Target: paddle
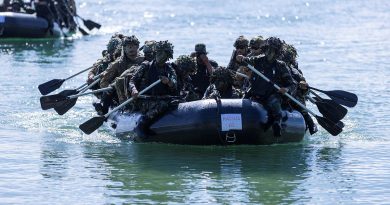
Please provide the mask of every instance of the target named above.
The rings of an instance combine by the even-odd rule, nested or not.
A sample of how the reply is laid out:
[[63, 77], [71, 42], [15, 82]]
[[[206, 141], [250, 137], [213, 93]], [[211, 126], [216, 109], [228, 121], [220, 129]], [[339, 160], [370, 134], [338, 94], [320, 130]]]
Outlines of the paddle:
[[79, 26], [78, 25], [78, 29], [82, 34], [83, 35], [85, 36], [90, 34], [87, 32]]
[[[334, 136], [336, 136], [342, 132], [342, 128], [332, 121], [324, 117], [319, 116], [307, 108], [301, 103], [289, 94], [288, 93], [284, 93], [285, 97], [286, 96], [297, 104], [315, 117], [320, 125], [331, 134]], [[269, 83], [271, 83], [275, 88], [279, 90], [280, 88], [279, 86], [275, 84], [269, 79], [253, 67], [252, 65], [248, 64], [247, 63], [248, 68], [252, 69], [251, 70], [262, 78]]]
[[99, 29], [101, 28], [101, 24], [95, 22], [91, 20], [86, 19], [88, 20], [86, 20], [77, 14], [76, 16], [82, 20], [84, 25], [90, 30], [94, 29], [95, 28]]
[[[312, 103], [316, 104], [317, 107], [320, 113], [325, 117], [333, 121], [333, 122], [337, 122], [344, 118], [348, 111], [347, 109], [333, 101], [333, 100], [326, 99], [320, 98], [322, 97], [317, 96], [313, 98], [312, 97], [308, 95], [307, 97], [311, 100]], [[315, 96], [316, 94], [312, 92]]]
[[86, 71], [91, 69], [93, 67], [89, 67], [89, 68], [83, 70], [75, 74], [68, 77], [69, 78], [61, 79], [54, 79], [39, 85], [38, 88], [40, 92], [42, 95], [46, 95], [52, 92], [60, 87], [66, 81]]
[[340, 104], [349, 107], [353, 107], [357, 104], [358, 100], [358, 98], [356, 94], [349, 92], [341, 90], [326, 91], [322, 90], [312, 87], [309, 86], [309, 88], [323, 93], [330, 97], [331, 99]]
[[[67, 100], [61, 100], [57, 103], [55, 104], [54, 109], [57, 113], [57, 114], [62, 115], [66, 113], [68, 111], [76, 104], [77, 100], [77, 98], [70, 99], [64, 98]], [[78, 92], [73, 94], [74, 95], [78, 94], [79, 92], [83, 93], [89, 89], [94, 86], [98, 83], [99, 83], [100, 79], [100, 78], [96, 80], [95, 81], [85, 88]]]
[[[53, 108], [57, 111], [61, 112], [58, 114], [65, 112], [75, 105], [76, 100], [77, 102], [78, 97], [91, 94], [112, 90], [112, 89], [113, 88], [109, 87], [108, 88], [104, 88], [96, 90], [90, 92], [86, 92], [78, 94], [79, 92], [76, 90], [66, 90], [69, 91], [74, 91], [72, 92], [67, 92], [63, 93], [63, 92], [56, 94], [57, 95], [46, 96], [42, 98], [41, 102], [44, 101], [46, 107]], [[65, 110], [63, 111], [59, 111], [61, 110]]]
[[[64, 100], [64, 98], [63, 96], [67, 97], [67, 96], [76, 94], [80, 92], [82, 90], [87, 89], [89, 89], [84, 87], [88, 85], [89, 84], [85, 83], [79, 87], [75, 89], [69, 90], [65, 90], [57, 94], [51, 95], [43, 96], [40, 98], [41, 108], [44, 110], [50, 109], [55, 107], [55, 106], [59, 101]], [[96, 81], [100, 76], [100, 74], [92, 78]], [[95, 82], [94, 86], [96, 84]]]
[[[106, 114], [102, 116], [97, 116], [90, 119], [79, 126], [80, 129], [86, 134], [90, 134], [100, 127], [107, 118], [113, 113], [125, 106], [132, 101], [133, 101], [134, 97], [130, 98], [115, 108]], [[139, 96], [143, 94], [161, 82], [161, 80], [158, 80], [156, 81], [143, 90], [139, 92]]]

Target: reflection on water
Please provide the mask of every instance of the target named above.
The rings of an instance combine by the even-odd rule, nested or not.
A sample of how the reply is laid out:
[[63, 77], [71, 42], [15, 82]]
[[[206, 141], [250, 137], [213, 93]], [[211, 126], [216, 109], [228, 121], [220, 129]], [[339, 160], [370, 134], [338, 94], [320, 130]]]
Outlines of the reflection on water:
[[187, 203], [196, 202], [238, 203], [261, 202], [272, 202], [276, 203], [292, 201], [290, 194], [304, 178], [307, 167], [306, 159], [309, 153], [305, 152], [303, 145], [256, 147], [247, 146], [241, 147], [191, 147], [170, 145], [148, 144], [128, 144], [124, 143], [119, 146], [110, 146], [101, 148], [85, 147], [84, 158], [93, 158], [104, 159], [98, 163], [104, 166], [109, 182], [107, 186], [107, 194], [119, 201], [132, 203], [171, 202]]
[[[352, 200], [357, 180], [355, 176], [343, 167], [348, 164], [343, 156], [343, 146], [339, 145], [331, 147], [314, 147], [304, 143], [286, 145], [266, 146], [205, 147], [156, 144], [133, 144], [128, 142], [108, 143], [97, 143], [85, 142], [80, 146], [46, 138], [41, 147], [40, 173], [45, 179], [43, 185], [67, 190], [76, 189], [87, 190], [92, 193], [86, 193], [84, 197], [90, 201], [94, 191], [98, 190], [104, 197], [93, 200], [97, 203], [109, 202], [114, 203], [162, 203], [166, 202], [189, 203], [218, 203], [222, 204], [243, 203], [263, 203], [267, 204], [292, 203], [326, 202], [323, 197], [332, 196], [327, 202], [337, 203], [341, 201], [347, 202]], [[70, 203], [74, 202], [73, 199], [64, 200]]]
[[35, 63], [53, 63], [46, 57], [52, 57], [49, 59], [55, 59], [59, 57], [69, 57], [66, 55], [62, 55], [71, 52], [73, 46], [74, 40], [70, 39], [0, 39], [0, 53], [14, 56], [14, 61], [23, 61], [26, 59], [31, 59], [31, 56], [37, 55], [35, 56], [42, 58], [43, 61], [38, 61]]

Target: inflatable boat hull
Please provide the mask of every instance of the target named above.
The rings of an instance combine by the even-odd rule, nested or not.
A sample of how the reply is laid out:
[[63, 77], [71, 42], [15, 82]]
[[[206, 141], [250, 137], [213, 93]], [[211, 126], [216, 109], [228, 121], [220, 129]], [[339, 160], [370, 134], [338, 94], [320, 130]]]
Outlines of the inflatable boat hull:
[[16, 13], [12, 12], [0, 12], [0, 38], [55, 38], [63, 36], [62, 32], [58, 25], [59, 24], [54, 23], [53, 28], [49, 28], [48, 22], [44, 19], [36, 16], [32, 14]]
[[266, 144], [281, 143], [298, 142], [303, 139], [305, 132], [305, 123], [301, 114], [296, 111], [290, 112], [284, 111], [283, 115], [282, 132], [282, 137], [277, 138], [273, 136], [272, 128], [265, 126], [268, 119], [267, 112], [262, 105], [247, 99], [223, 99], [219, 101], [209, 99], [179, 104], [176, 109], [168, 113], [154, 123], [150, 128], [154, 135], [144, 138], [135, 135], [133, 130], [141, 115], [138, 113], [115, 113], [109, 120], [118, 137], [129, 137], [137, 142], [156, 142], [177, 144], [200, 145], [210, 145], [257, 144]]

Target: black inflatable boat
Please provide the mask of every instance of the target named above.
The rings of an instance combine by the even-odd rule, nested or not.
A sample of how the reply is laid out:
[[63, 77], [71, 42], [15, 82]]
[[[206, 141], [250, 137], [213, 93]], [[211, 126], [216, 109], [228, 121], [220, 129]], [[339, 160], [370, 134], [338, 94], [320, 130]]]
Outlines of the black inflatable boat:
[[303, 139], [305, 132], [305, 123], [301, 114], [296, 111], [291, 112], [283, 111], [282, 137], [276, 139], [272, 133], [272, 128], [266, 128], [266, 123], [268, 119], [267, 112], [262, 105], [247, 99], [227, 99], [215, 100], [211, 99], [184, 103], [179, 104], [177, 108], [165, 115], [153, 124], [150, 128], [155, 134], [144, 139], [134, 134], [133, 130], [140, 117], [140, 113], [126, 113], [116, 112], [111, 115], [108, 122], [115, 130], [116, 135], [121, 138], [128, 137], [136, 142], [153, 142], [194, 145], [224, 145], [251, 144], [255, 145], [264, 144], [299, 142]]
[[0, 38], [56, 38], [65, 36], [67, 32], [63, 32], [57, 23], [53, 23], [53, 27], [49, 29], [49, 24], [47, 20], [43, 18], [37, 16], [33, 14], [18, 13], [12, 12], [0, 12]]

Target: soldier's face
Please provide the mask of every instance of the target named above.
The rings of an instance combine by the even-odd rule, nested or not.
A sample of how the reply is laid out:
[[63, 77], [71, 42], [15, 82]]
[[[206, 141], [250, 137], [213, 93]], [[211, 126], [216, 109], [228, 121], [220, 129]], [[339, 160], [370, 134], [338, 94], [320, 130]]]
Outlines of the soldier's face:
[[156, 56], [156, 60], [158, 64], [160, 64], [164, 63], [168, 60], [168, 56], [166, 52], [162, 51], [157, 51]]
[[129, 57], [129, 58], [137, 56], [138, 52], [139, 45], [138, 47], [138, 45], [130, 44], [125, 46], [124, 47], [124, 51], [127, 57]]
[[238, 55], [246, 55], [247, 51], [247, 48], [238, 48], [237, 50], [236, 48], [237, 54]]

